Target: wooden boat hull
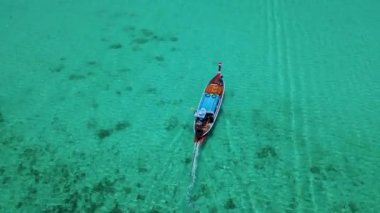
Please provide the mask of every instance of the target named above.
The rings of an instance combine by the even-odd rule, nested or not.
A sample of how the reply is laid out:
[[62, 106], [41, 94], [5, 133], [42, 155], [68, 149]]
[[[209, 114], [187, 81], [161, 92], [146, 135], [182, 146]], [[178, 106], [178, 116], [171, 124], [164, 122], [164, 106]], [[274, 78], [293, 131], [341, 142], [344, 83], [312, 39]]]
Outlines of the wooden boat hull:
[[194, 126], [194, 142], [199, 143], [203, 143], [205, 140], [207, 135], [210, 131], [215, 123], [217, 117], [224, 97], [225, 84], [223, 78], [221, 71], [221, 63], [219, 63], [219, 67], [218, 72], [209, 82], [206, 87], [203, 93], [199, 104], [197, 110], [194, 115], [195, 115]]

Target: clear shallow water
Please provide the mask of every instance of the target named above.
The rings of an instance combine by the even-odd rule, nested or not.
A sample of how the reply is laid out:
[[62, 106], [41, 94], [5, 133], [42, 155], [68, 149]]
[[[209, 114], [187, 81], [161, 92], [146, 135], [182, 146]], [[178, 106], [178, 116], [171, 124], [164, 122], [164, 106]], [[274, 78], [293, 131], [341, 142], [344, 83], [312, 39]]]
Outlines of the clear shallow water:
[[[0, 8], [0, 24], [2, 28], [0, 54], [0, 140], [1, 152], [0, 171], [1, 179], [0, 208], [1, 212], [34, 211], [142, 212], [153, 211], [166, 212], [197, 211], [222, 212], [228, 210], [244, 212], [374, 212], [380, 207], [380, 186], [377, 180], [380, 145], [380, 120], [379, 27], [379, 3], [372, 1], [322, 1], [316, 2], [290, 1], [191, 2], [181, 1], [154, 3], [147, 1], [115, 1], [108, 3], [89, 1], [40, 2], [2, 1]], [[191, 160], [193, 154], [192, 111], [197, 105], [204, 86], [215, 73], [217, 61], [223, 61], [226, 91], [223, 107], [212, 135], [199, 151], [197, 177], [191, 199], [194, 205], [189, 208], [186, 198], [188, 187], [191, 182]]]

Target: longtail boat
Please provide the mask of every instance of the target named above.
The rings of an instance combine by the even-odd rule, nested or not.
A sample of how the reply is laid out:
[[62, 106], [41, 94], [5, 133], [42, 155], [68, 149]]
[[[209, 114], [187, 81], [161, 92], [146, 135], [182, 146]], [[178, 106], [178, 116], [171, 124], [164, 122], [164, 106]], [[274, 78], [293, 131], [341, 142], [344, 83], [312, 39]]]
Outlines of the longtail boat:
[[209, 133], [213, 126], [215, 122], [223, 100], [224, 94], [224, 85], [223, 76], [221, 72], [222, 63], [218, 63], [218, 70], [216, 75], [210, 80], [205, 89], [202, 95], [197, 109], [194, 114], [195, 118], [194, 123], [194, 142], [200, 144], [204, 142], [208, 133]]

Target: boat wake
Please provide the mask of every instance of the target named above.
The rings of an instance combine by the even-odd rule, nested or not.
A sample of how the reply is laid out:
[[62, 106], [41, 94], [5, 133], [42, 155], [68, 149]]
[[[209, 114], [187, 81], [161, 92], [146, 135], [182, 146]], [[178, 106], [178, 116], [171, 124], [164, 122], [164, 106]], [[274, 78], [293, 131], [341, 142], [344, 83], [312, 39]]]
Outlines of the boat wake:
[[199, 150], [200, 144], [198, 143], [194, 143], [194, 147], [192, 163], [191, 180], [191, 182], [189, 186], [188, 185], [187, 196], [187, 201], [189, 206], [194, 207], [194, 205], [192, 197], [192, 192], [195, 185], [196, 177], [197, 161]]

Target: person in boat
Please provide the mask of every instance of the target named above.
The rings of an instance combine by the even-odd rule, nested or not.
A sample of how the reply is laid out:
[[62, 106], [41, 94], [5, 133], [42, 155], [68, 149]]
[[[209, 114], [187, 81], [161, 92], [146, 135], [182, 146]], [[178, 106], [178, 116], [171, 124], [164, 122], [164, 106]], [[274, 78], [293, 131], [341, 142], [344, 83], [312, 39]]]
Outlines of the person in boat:
[[219, 85], [223, 85], [223, 77], [222, 75], [219, 79]]
[[209, 115], [208, 119], [208, 123], [210, 123], [210, 124], [214, 122], [214, 118], [213, 115]]
[[213, 121], [214, 120], [212, 115], [208, 114], [207, 116], [202, 123], [201, 126], [202, 131], [205, 132], [209, 129]]
[[203, 120], [199, 119], [196, 121], [196, 128], [197, 128], [201, 127], [203, 122], [201, 121]]
[[205, 123], [203, 119], [199, 119], [196, 121], [195, 128], [196, 136], [199, 138], [203, 135], [204, 131], [204, 123]]

